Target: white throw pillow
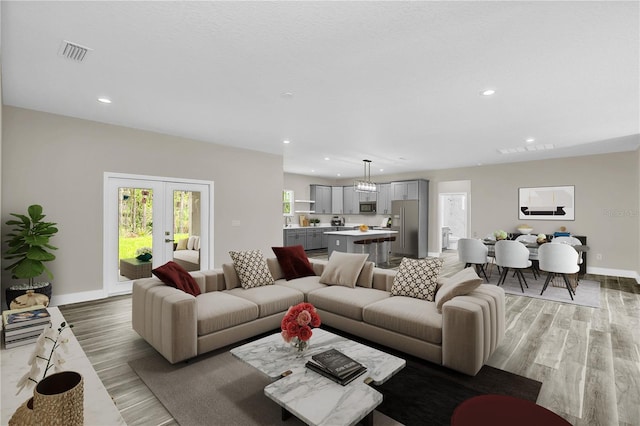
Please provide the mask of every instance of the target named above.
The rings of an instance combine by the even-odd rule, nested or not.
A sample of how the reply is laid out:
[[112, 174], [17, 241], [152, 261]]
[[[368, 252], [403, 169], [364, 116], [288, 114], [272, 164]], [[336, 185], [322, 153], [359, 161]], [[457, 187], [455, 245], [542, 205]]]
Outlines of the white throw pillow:
[[413, 259], [403, 258], [393, 282], [391, 292], [391, 296], [406, 296], [430, 301], [434, 301], [438, 279], [443, 263], [443, 259], [439, 258]]
[[368, 257], [368, 254], [344, 253], [345, 252], [334, 251], [331, 255], [327, 264], [319, 280], [320, 283], [331, 285], [339, 285], [354, 288], [361, 271]]
[[193, 236], [190, 236], [187, 243], [187, 249], [190, 250], [194, 250], [194, 248], [197, 237]]
[[443, 282], [442, 286], [437, 291], [435, 298], [436, 306], [439, 312], [441, 312], [443, 304], [457, 296], [466, 295], [480, 286], [482, 282], [482, 278], [479, 278], [473, 267], [468, 267], [450, 277], [442, 280]]
[[234, 266], [242, 287], [246, 289], [273, 284], [274, 280], [269, 270], [266, 260], [260, 250], [251, 250], [249, 251], [238, 252], [230, 251], [229, 253], [233, 261]]

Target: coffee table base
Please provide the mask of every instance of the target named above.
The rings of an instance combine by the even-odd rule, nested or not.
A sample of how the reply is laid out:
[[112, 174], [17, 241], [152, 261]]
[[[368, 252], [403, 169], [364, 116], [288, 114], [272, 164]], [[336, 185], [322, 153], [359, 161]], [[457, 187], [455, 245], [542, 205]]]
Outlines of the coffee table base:
[[[372, 411], [366, 415], [360, 422], [359, 424], [363, 426], [373, 426], [373, 411]], [[291, 418], [293, 414], [283, 407], [281, 407], [281, 419], [282, 421], [286, 421]]]

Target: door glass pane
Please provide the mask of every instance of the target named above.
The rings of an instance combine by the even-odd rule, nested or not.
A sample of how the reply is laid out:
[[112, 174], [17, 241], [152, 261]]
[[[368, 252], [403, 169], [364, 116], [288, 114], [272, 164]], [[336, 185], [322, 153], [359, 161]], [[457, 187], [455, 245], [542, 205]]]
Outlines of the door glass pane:
[[120, 187], [118, 193], [119, 204], [118, 253], [119, 281], [126, 281], [140, 278], [151, 277], [152, 262], [150, 257], [146, 258], [142, 255], [146, 253], [152, 254], [153, 244], [152, 234], [153, 200], [153, 190], [145, 188]]
[[200, 270], [200, 246], [201, 224], [201, 193], [197, 191], [173, 190], [173, 238], [174, 242], [173, 255], [173, 260], [188, 271], [195, 271]]

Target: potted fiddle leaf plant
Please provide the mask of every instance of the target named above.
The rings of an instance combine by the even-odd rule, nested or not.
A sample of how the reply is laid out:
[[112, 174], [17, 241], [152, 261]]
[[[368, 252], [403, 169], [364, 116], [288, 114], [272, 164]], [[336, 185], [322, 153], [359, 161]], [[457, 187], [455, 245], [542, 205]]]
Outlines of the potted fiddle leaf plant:
[[[50, 283], [34, 283], [34, 279], [45, 273], [49, 279], [53, 281], [53, 273], [45, 266], [45, 262], [53, 261], [57, 257], [51, 252], [58, 249], [49, 243], [51, 238], [58, 232], [57, 223], [43, 221], [45, 217], [42, 206], [34, 204], [28, 207], [27, 215], [11, 213], [16, 219], [8, 220], [5, 225], [13, 227], [7, 235], [8, 250], [4, 253], [4, 258], [12, 262], [4, 269], [10, 271], [13, 279], [28, 279], [26, 284], [10, 287], [7, 291], [7, 303], [14, 298], [9, 294], [9, 290], [20, 291], [36, 289], [36, 292], [51, 296], [51, 288]], [[43, 291], [38, 291], [39, 288], [47, 288]]]

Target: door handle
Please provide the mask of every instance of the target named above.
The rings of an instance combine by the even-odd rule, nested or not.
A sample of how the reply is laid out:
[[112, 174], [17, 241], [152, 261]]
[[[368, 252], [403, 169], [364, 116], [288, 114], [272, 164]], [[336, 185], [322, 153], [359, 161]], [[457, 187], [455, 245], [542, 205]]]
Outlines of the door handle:
[[176, 240], [172, 239], [165, 239], [166, 244], [167, 243], [173, 242]]

